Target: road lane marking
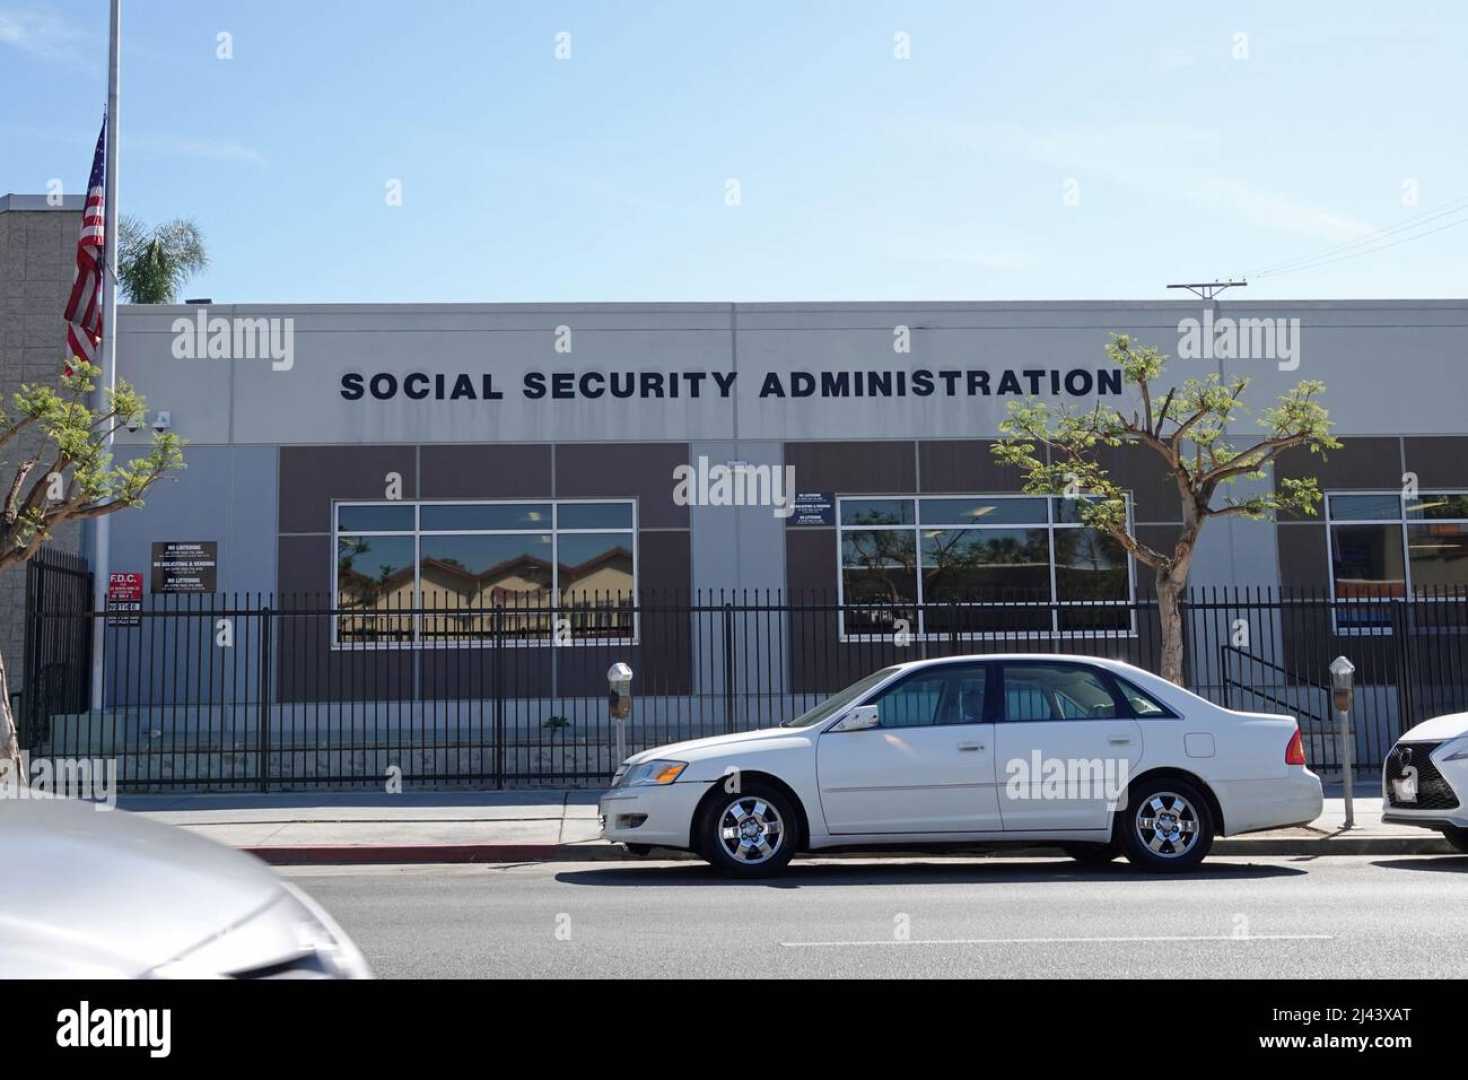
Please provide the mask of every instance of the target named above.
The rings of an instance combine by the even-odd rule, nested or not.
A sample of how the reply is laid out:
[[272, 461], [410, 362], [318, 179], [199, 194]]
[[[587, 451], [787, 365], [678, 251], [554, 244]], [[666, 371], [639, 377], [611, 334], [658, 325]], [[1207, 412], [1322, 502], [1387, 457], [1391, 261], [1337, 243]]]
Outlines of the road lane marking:
[[1236, 936], [1229, 934], [1217, 935], [1139, 936], [1095, 937], [929, 939], [890, 939], [838, 941], [780, 942], [780, 946], [791, 948], [822, 947], [856, 947], [902, 945], [981, 945], [1130, 943], [1169, 943], [1223, 941], [1279, 941], [1334, 940], [1333, 935], [1317, 934], [1253, 934]]

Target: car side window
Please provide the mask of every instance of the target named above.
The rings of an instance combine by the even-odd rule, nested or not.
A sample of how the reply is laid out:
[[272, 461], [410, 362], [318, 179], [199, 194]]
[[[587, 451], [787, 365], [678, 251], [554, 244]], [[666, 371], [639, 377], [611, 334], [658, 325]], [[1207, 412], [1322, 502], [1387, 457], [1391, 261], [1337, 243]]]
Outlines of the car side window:
[[1004, 717], [1010, 721], [1072, 720], [1113, 718], [1118, 715], [1116, 702], [1105, 680], [1095, 671], [1081, 665], [1033, 663], [1029, 664], [1004, 665]]
[[878, 707], [880, 728], [904, 728], [939, 725], [954, 722], [950, 717], [952, 710], [949, 700], [949, 673], [942, 671], [919, 673], [899, 683], [874, 700]]
[[1151, 696], [1123, 678], [1114, 677], [1116, 685], [1129, 704], [1135, 717], [1140, 718], [1175, 718], [1177, 714], [1171, 709], [1163, 705]]

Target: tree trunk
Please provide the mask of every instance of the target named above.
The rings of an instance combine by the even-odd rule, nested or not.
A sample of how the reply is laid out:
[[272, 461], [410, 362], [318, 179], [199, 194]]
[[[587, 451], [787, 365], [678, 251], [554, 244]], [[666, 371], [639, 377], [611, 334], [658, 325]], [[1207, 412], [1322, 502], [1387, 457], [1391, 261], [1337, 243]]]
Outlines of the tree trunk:
[[1183, 686], [1184, 633], [1181, 606], [1186, 580], [1159, 568], [1156, 579], [1161, 635], [1160, 675], [1179, 686]]
[[24, 768], [24, 761], [20, 754], [17, 729], [11, 712], [8, 681], [3, 655], [0, 655], [0, 762], [11, 762], [6, 768], [15, 770], [15, 774], [21, 784], [26, 783]]

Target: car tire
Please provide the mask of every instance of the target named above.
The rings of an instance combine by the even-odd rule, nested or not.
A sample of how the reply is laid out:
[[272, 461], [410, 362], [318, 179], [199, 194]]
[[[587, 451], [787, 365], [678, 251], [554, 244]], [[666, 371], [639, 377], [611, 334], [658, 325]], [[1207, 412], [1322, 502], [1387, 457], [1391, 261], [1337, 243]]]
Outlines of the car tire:
[[713, 867], [726, 876], [741, 878], [758, 878], [780, 873], [793, 858], [798, 840], [797, 812], [789, 797], [769, 784], [749, 782], [737, 793], [727, 793], [720, 785], [704, 807], [698, 826], [698, 851]]
[[1083, 865], [1092, 866], [1103, 866], [1112, 862], [1122, 853], [1114, 844], [1098, 843], [1075, 843], [1064, 845], [1062, 849], [1068, 857]]
[[1464, 854], [1468, 854], [1468, 828], [1448, 825], [1441, 829], [1442, 834], [1449, 844], [1457, 851]]
[[1180, 779], [1161, 777], [1140, 782], [1129, 789], [1126, 807], [1118, 812], [1117, 825], [1121, 847], [1130, 863], [1142, 870], [1167, 873], [1191, 871], [1199, 864], [1211, 849], [1215, 829], [1208, 801], [1196, 784]]

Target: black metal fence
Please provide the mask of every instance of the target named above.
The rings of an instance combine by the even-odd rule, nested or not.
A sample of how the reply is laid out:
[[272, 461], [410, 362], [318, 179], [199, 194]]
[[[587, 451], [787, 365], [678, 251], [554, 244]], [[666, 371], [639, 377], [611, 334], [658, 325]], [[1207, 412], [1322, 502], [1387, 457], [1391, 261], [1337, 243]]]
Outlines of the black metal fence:
[[[93, 577], [84, 558], [43, 547], [26, 565], [26, 618], [24, 630], [24, 664], [21, 688], [13, 702], [22, 747], [45, 745], [50, 737], [49, 725], [51, 716], [74, 714], [87, 709], [92, 655], [91, 621], [84, 616], [92, 607]], [[67, 614], [57, 618], [35, 617], [42, 610]]]
[[[64, 593], [47, 581], [31, 595], [25, 737], [34, 753], [118, 757], [121, 783], [130, 789], [263, 790], [313, 786], [602, 784], [616, 766], [617, 731], [607, 716], [607, 667], [620, 659], [634, 667], [636, 704], [624, 734], [627, 752], [683, 739], [773, 725], [795, 715], [869, 671], [906, 660], [973, 653], [1046, 652], [1107, 656], [1156, 670], [1160, 643], [1156, 602], [1054, 604], [1006, 594], [938, 605], [843, 605], [832, 595], [754, 592], [602, 598], [579, 595], [569, 610], [543, 594], [497, 594], [498, 603], [476, 606], [464, 602], [333, 607], [330, 597], [262, 594], [155, 597], [133, 616], [112, 616], [104, 636], [104, 709], [87, 710], [87, 651], [95, 615], [80, 587]], [[1400, 731], [1432, 714], [1468, 708], [1464, 658], [1468, 595], [1458, 592], [1408, 599], [1387, 596], [1349, 599], [1258, 589], [1198, 589], [1185, 603], [1186, 684], [1195, 692], [1231, 708], [1298, 715], [1312, 765], [1330, 770], [1340, 762], [1327, 688], [1329, 660], [1344, 653], [1357, 665], [1356, 762], [1367, 769], [1379, 763]]]

